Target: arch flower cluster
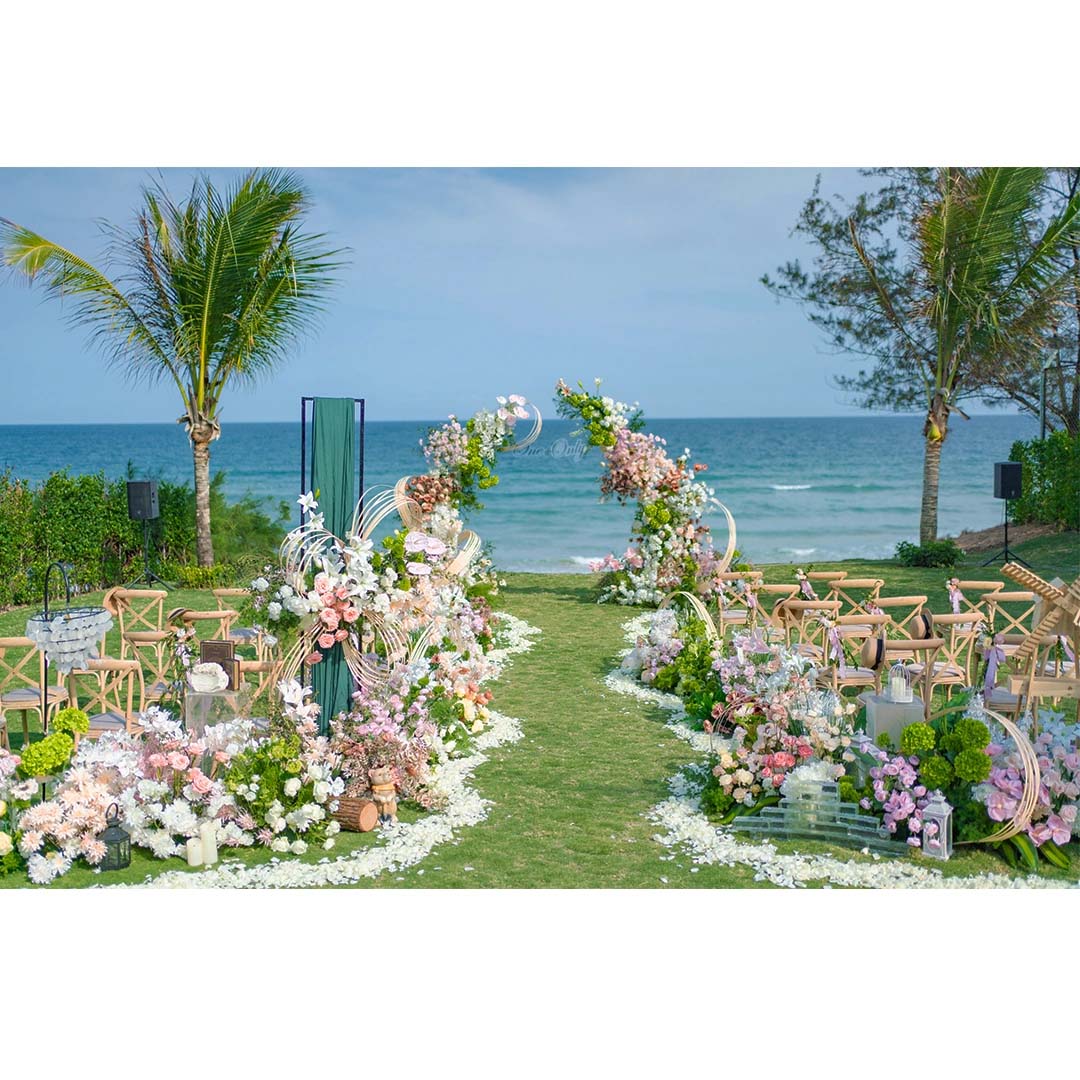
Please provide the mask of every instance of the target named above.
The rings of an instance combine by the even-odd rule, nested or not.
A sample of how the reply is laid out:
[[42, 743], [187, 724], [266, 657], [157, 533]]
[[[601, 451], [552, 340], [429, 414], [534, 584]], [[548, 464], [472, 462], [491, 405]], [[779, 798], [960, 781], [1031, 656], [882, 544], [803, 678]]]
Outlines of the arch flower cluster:
[[637, 503], [631, 543], [622, 555], [609, 554], [591, 567], [608, 573], [601, 599], [626, 604], [656, 604], [672, 591], [686, 590], [708, 598], [722, 591], [715, 575], [721, 563], [703, 516], [717, 504], [713, 490], [700, 478], [708, 466], [692, 462], [689, 448], [673, 458], [663, 438], [643, 431], [644, 420], [639, 408], [600, 394], [600, 379], [592, 392], [579, 383], [576, 390], [560, 379], [555, 389], [558, 414], [582, 424], [579, 432], [602, 451], [605, 469], [600, 482], [602, 497]]

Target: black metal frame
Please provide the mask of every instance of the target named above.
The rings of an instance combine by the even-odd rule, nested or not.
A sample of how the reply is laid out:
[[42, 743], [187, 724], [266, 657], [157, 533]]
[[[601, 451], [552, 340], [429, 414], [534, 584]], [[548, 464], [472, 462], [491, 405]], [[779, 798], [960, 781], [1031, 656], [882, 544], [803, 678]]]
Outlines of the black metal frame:
[[[303, 495], [309, 490], [307, 478], [307, 449], [308, 403], [313, 403], [316, 396], [301, 396], [301, 441], [300, 464], [300, 483], [299, 494]], [[353, 398], [354, 405], [359, 405], [358, 497], [357, 502], [362, 504], [364, 487], [365, 421], [366, 402], [364, 398]], [[303, 525], [305, 520], [305, 512], [302, 506], [300, 512], [300, 524]]]

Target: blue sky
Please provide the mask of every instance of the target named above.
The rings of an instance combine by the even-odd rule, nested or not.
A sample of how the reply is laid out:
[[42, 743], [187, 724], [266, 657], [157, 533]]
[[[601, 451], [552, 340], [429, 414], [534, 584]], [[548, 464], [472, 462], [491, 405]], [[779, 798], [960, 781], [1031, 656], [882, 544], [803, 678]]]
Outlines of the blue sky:
[[[319, 332], [299, 345], [291, 362], [254, 389], [232, 390], [224, 404], [223, 420], [293, 420], [301, 394], [365, 396], [370, 419], [427, 419], [472, 411], [498, 393], [520, 392], [546, 406], [555, 381], [602, 378], [611, 394], [639, 401], [652, 416], [840, 415], [854, 411], [828, 378], [853, 362], [829, 352], [798, 308], [777, 302], [757, 283], [761, 274], [805, 250], [788, 234], [817, 170], [781, 168], [690, 170], [301, 170], [315, 201], [309, 224], [352, 252]], [[0, 365], [7, 391], [0, 399], [0, 423], [173, 420], [180, 412], [174, 389], [130, 386], [87, 345], [81, 330], [67, 326], [58, 305], [23, 285], [0, 278]], [[96, 261], [103, 243], [94, 221], [131, 221], [147, 172], [131, 169], [0, 169], [0, 213]], [[865, 183], [854, 170], [825, 169], [823, 190], [851, 195]], [[175, 196], [188, 189], [194, 170], [165, 170], [166, 183]], [[235, 173], [217, 168], [210, 175], [222, 182]]]

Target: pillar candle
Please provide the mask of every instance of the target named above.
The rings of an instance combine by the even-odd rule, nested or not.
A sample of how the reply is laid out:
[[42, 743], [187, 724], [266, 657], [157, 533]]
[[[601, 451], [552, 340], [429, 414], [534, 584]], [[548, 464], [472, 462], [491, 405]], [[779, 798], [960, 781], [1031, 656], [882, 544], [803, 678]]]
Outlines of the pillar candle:
[[217, 837], [217, 826], [215, 821], [208, 821], [200, 824], [200, 837], [202, 849], [203, 860], [206, 865], [211, 865], [218, 860]]
[[198, 837], [188, 838], [186, 845], [186, 850], [187, 862], [189, 866], [194, 867], [203, 865], [203, 853], [202, 842]]

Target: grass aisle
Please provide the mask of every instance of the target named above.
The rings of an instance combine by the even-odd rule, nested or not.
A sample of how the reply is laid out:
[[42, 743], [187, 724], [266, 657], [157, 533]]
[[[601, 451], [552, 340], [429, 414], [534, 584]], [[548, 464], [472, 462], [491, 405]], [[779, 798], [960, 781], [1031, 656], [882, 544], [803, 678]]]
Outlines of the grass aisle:
[[668, 795], [667, 779], [694, 756], [687, 746], [665, 729], [663, 711], [608, 690], [603, 682], [624, 645], [622, 627], [629, 614], [626, 608], [595, 604], [586, 576], [514, 574], [506, 592], [506, 609], [544, 631], [531, 651], [516, 658], [496, 687], [496, 708], [521, 720], [525, 738], [516, 744], [496, 750], [475, 774], [476, 788], [493, 803], [487, 820], [458, 834], [458, 843], [438, 848], [421, 865], [397, 876], [384, 875], [370, 885], [437, 887], [663, 887], [755, 885], [751, 871], [707, 866], [693, 871], [685, 856], [663, 862], [666, 851], [651, 838], [657, 830], [644, 815]]

